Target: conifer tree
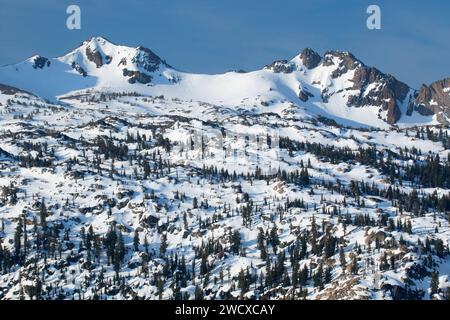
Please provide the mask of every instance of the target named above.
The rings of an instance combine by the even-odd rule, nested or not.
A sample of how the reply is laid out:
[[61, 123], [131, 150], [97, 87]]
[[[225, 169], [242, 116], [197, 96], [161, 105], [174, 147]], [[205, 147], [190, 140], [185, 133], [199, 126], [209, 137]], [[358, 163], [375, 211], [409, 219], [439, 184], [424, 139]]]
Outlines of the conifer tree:
[[339, 253], [339, 259], [342, 270], [345, 275], [345, 273], [347, 262], [346, 263], [345, 253], [343, 247], [344, 246], [340, 246]]
[[430, 284], [430, 298], [435, 294], [439, 292], [439, 273], [435, 271], [431, 273]]
[[137, 230], [135, 230], [133, 240], [133, 244], [134, 250], [135, 252], [139, 251], [139, 247], [140, 243], [139, 234]]
[[164, 231], [161, 235], [160, 252], [160, 256], [163, 257], [165, 256], [168, 244], [167, 243], [167, 233], [165, 232]]

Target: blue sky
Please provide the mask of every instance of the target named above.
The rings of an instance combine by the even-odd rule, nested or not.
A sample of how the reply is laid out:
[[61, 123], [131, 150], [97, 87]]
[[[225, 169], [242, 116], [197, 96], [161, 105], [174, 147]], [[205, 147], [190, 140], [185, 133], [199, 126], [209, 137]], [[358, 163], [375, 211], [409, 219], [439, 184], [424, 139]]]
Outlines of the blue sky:
[[[130, 0], [120, 1], [86, 0], [82, 1], [70, 0], [0, 0], [0, 65], [18, 62], [36, 53], [49, 57], [61, 55], [72, 49], [90, 36], [101, 35], [116, 43], [134, 46], [143, 45], [150, 48], [175, 67], [185, 71], [204, 73], [218, 73], [234, 69], [255, 70], [277, 59], [290, 59], [307, 46], [321, 53], [330, 49], [348, 50], [368, 65], [373, 65], [414, 87], [450, 76], [450, 1], [437, 0], [423, 1], [400, 0], [390, 1], [343, 0], [339, 1], [323, 0], [273, 0]], [[66, 26], [66, 7], [71, 4], [80, 5], [82, 12], [82, 30], [68, 30]], [[371, 4], [380, 5], [382, 12], [382, 30], [371, 30], [366, 29], [366, 8]]]

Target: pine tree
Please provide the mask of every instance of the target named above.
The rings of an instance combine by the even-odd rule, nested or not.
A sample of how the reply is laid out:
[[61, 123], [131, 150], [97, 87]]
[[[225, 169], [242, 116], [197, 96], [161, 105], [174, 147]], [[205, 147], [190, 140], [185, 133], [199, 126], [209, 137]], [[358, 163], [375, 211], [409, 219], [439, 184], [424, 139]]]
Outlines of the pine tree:
[[135, 252], [139, 251], [139, 247], [140, 243], [139, 234], [137, 230], [135, 230], [133, 240], [133, 244], [134, 250]]
[[201, 258], [200, 269], [200, 274], [203, 275], [207, 273], [208, 272], [207, 257], [206, 253], [204, 253]]
[[445, 253], [444, 244], [442, 240], [443, 239], [437, 239], [435, 242], [435, 250], [436, 254], [439, 258], [443, 258], [445, 257]]
[[248, 285], [245, 273], [243, 269], [241, 267], [241, 270], [238, 275], [238, 287], [241, 291], [241, 296], [246, 292], [248, 291]]
[[24, 291], [22, 284], [20, 284], [19, 296], [19, 300], [21, 300], [21, 301], [25, 300], [25, 296]]
[[106, 251], [108, 264], [109, 266], [110, 262], [114, 262], [115, 246], [116, 246], [117, 236], [115, 231], [113, 227], [112, 226], [108, 232], [107, 232], [103, 241], [106, 248]]
[[193, 209], [197, 209], [198, 207], [198, 201], [197, 197], [194, 197], [193, 200]]
[[119, 232], [119, 234], [117, 242], [117, 246], [116, 251], [117, 251], [117, 255], [120, 261], [123, 262], [125, 257], [126, 249], [125, 250], [125, 245], [123, 237], [122, 232]]
[[86, 236], [86, 247], [88, 251], [90, 251], [92, 247], [92, 241], [94, 241], [94, 232], [91, 224], [88, 229], [88, 232]]
[[340, 246], [339, 253], [339, 259], [342, 270], [345, 275], [345, 273], [347, 262], [346, 263], [345, 253], [343, 247], [344, 246]]
[[46, 228], [46, 219], [48, 215], [48, 212], [45, 204], [44, 199], [42, 199], [40, 208], [39, 212], [40, 218], [40, 223], [43, 228]]
[[203, 290], [201, 290], [201, 288], [197, 285], [196, 284], [194, 295], [194, 300], [203, 300], [204, 298]]
[[306, 286], [309, 276], [309, 271], [307, 266], [305, 265], [303, 269], [301, 271], [299, 279], [299, 283], [301, 287], [302, 287]]
[[355, 254], [353, 254], [351, 263], [350, 268], [351, 273], [355, 275], [358, 273], [358, 267], [357, 258]]
[[239, 254], [240, 244], [241, 238], [240, 233], [238, 230], [234, 230], [233, 234], [232, 235], [232, 250], [235, 255]]
[[324, 279], [324, 283], [327, 284], [331, 282], [332, 278], [332, 267], [327, 267], [325, 270]]
[[320, 262], [315, 273], [313, 277], [313, 283], [314, 287], [319, 287], [319, 291], [323, 289], [323, 269], [322, 262]]
[[183, 214], [183, 221], [184, 229], [187, 230], [188, 230], [188, 222], [186, 210]]
[[269, 239], [270, 242], [272, 246], [274, 253], [276, 253], [277, 249], [277, 247], [279, 244], [278, 230], [275, 224], [274, 225], [270, 232]]
[[146, 254], [149, 254], [149, 245], [147, 235], [145, 235], [144, 238], [144, 249]]
[[257, 238], [257, 246], [260, 251], [260, 257], [262, 260], [266, 260], [267, 254], [267, 253], [264, 241], [264, 232], [262, 228], [259, 228], [259, 232]]
[[21, 252], [22, 244], [22, 234], [23, 232], [22, 219], [19, 219], [18, 221], [14, 235], [14, 250], [16, 257], [20, 257], [19, 256]]
[[434, 294], [438, 293], [439, 291], [439, 273], [435, 271], [431, 273], [430, 288], [430, 298], [432, 298]]
[[160, 251], [160, 256], [163, 257], [164, 257], [167, 249], [168, 244], [167, 243], [167, 235], [164, 231], [161, 236]]

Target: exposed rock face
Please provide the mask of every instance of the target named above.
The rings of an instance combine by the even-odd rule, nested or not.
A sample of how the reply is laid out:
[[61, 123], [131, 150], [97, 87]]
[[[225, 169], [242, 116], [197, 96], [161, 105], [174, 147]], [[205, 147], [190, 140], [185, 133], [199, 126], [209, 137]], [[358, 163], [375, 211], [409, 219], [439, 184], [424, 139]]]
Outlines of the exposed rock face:
[[380, 230], [376, 231], [373, 231], [369, 233], [366, 237], [365, 241], [366, 245], [370, 245], [372, 242], [377, 241], [381, 243], [383, 243], [385, 240], [387, 236], [388, 235], [384, 232]]
[[353, 79], [354, 87], [356, 89], [361, 89], [366, 86], [370, 83], [381, 80], [382, 76], [382, 75], [376, 68], [372, 67], [370, 68], [358, 68], [355, 73], [355, 75]]
[[138, 49], [137, 54], [133, 57], [132, 62], [137, 64], [137, 66], [142, 68], [150, 72], [154, 72], [158, 70], [160, 65], [163, 64], [168, 65], [162, 60], [154, 53], [149, 49], [141, 46]]
[[[369, 300], [369, 294], [365, 288], [360, 284], [360, 277], [347, 278], [343, 277], [342, 280], [337, 281], [332, 284], [315, 297], [316, 300]], [[348, 273], [352, 273], [349, 270]]]
[[336, 62], [338, 62], [337, 68], [333, 71], [332, 76], [335, 79], [341, 76], [346, 73], [350, 70], [354, 70], [358, 65], [362, 65], [362, 63], [354, 57], [351, 53], [348, 52], [332, 51], [325, 52], [323, 65], [326, 66], [336, 65]]
[[[332, 79], [337, 79], [351, 71], [354, 72], [352, 79], [353, 86], [344, 90], [352, 91], [347, 101], [347, 107], [356, 107], [375, 106], [380, 107], [380, 111], [386, 111], [386, 122], [392, 125], [396, 123], [401, 117], [401, 110], [399, 104], [405, 101], [408, 95], [410, 88], [405, 84], [399, 81], [394, 77], [388, 74], [385, 74], [373, 67], [369, 67], [365, 65], [348, 52], [333, 51], [329, 51], [324, 54], [322, 65], [326, 67], [334, 66], [333, 70], [330, 75]], [[338, 93], [333, 91], [329, 92], [328, 88], [324, 88], [321, 93], [322, 99], [326, 104], [332, 95]]]
[[277, 60], [279, 61], [275, 61], [271, 64], [267, 66], [266, 65], [266, 69], [271, 70], [276, 73], [283, 73], [288, 74], [293, 72], [295, 68], [293, 64], [288, 62], [287, 60]]
[[303, 62], [303, 64], [306, 68], [311, 69], [312, 69], [318, 66], [321, 61], [321, 56], [316, 52], [309, 48], [305, 48], [302, 52], [300, 56]]
[[119, 63], [118, 66], [122, 66], [120, 65], [126, 66], [127, 65], [127, 61], [126, 58], [122, 58]]
[[95, 63], [97, 68], [100, 68], [102, 65], [103, 67], [103, 59], [101, 53], [97, 51], [92, 51], [88, 46], [86, 49], [86, 55], [89, 60], [90, 61]]
[[[351, 96], [348, 102], [349, 105], [359, 107], [369, 105], [378, 106], [382, 108], [382, 110], [387, 111], [387, 116], [386, 121], [391, 125], [396, 123], [401, 116], [401, 111], [399, 106], [399, 102], [403, 102], [406, 98], [410, 89], [407, 85], [399, 81], [394, 77], [392, 75], [384, 74], [374, 67], [368, 67], [361, 64], [356, 68], [353, 80], [354, 84], [354, 89], [359, 90], [360, 94], [356, 96]], [[368, 91], [366, 90], [370, 84], [373, 87]]]
[[78, 64], [77, 64], [74, 62], [72, 62], [72, 68], [74, 69], [80, 74], [84, 77], [88, 76], [87, 75], [87, 72]]
[[421, 104], [417, 105], [415, 105], [415, 110], [420, 114], [426, 116], [431, 116], [435, 114], [433, 110], [430, 108], [428, 108]]
[[417, 110], [421, 115], [441, 114], [441, 120], [445, 120], [443, 116], [450, 118], [450, 78], [440, 80], [433, 83], [429, 86], [423, 84], [419, 91], [416, 99]]
[[302, 90], [300, 90], [299, 95], [299, 99], [304, 102], [308, 101], [309, 99], [308, 95]]
[[314, 97], [315, 96], [308, 91], [300, 86], [299, 89], [299, 95], [298, 95], [300, 100], [304, 102], [308, 101], [310, 97]]
[[410, 117], [415, 109], [416, 104], [415, 103], [415, 99], [417, 96], [417, 92], [414, 92], [416, 93], [410, 95], [409, 98], [406, 114]]
[[50, 66], [50, 62], [47, 58], [40, 56], [38, 56], [34, 58], [33, 63], [33, 68], [38, 69], [36, 68], [42, 69], [46, 66], [48, 67]]
[[141, 83], [142, 84], [146, 84], [150, 82], [151, 82], [152, 78], [151, 76], [146, 74], [139, 71], [135, 71], [127, 70], [126, 68], [124, 69], [123, 70], [123, 75], [126, 77], [130, 77], [128, 80], [129, 83], [133, 84], [137, 82]]

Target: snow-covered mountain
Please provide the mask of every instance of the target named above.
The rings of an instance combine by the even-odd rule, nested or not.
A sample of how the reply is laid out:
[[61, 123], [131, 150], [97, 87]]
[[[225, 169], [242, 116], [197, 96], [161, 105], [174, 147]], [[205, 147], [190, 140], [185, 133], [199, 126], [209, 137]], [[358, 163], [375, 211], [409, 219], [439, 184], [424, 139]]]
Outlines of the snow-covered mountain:
[[40, 56], [34, 56], [21, 63], [0, 68], [0, 83], [20, 88], [34, 93], [48, 99], [59, 99], [91, 90], [110, 92], [131, 91], [149, 95], [163, 95], [188, 101], [195, 100], [231, 108], [237, 107], [255, 112], [265, 112], [273, 109], [276, 113], [287, 108], [277, 108], [280, 104], [289, 103], [300, 107], [293, 111], [301, 116], [321, 116], [333, 119], [345, 125], [383, 127], [396, 124], [402, 126], [448, 123], [449, 99], [441, 99], [439, 107], [430, 107], [434, 102], [433, 98], [424, 87], [418, 92], [390, 75], [384, 73], [373, 67], [366, 66], [349, 52], [329, 51], [322, 56], [310, 49], [306, 49], [291, 60], [276, 61], [261, 70], [246, 73], [240, 72], [232, 72], [216, 75], [191, 74], [180, 71], [172, 67], [150, 50], [143, 47], [133, 48], [116, 45], [101, 37], [94, 37], [84, 42], [76, 49], [61, 57], [50, 59]]
[[132, 88], [126, 84], [139, 83], [143, 84], [154, 83], [168, 83], [173, 80], [171, 67], [157, 56], [151, 50], [141, 47], [133, 48], [115, 45], [102, 37], [94, 37], [84, 42], [77, 48], [64, 56], [50, 59], [36, 55], [19, 64], [6, 66], [1, 68], [1, 83], [9, 84], [19, 88], [25, 88], [34, 93], [47, 98], [56, 98], [60, 95], [70, 92], [87, 88]]
[[450, 141], [448, 124], [449, 80], [442, 80], [417, 91], [392, 77], [363, 64], [348, 52], [329, 51], [322, 56], [308, 48], [289, 61], [277, 61], [251, 73], [231, 72], [219, 75], [190, 74], [176, 69], [148, 49], [119, 46], [99, 37], [90, 39], [65, 56], [52, 59], [36, 56], [16, 65], [0, 68], [0, 299], [439, 299], [450, 299]]

